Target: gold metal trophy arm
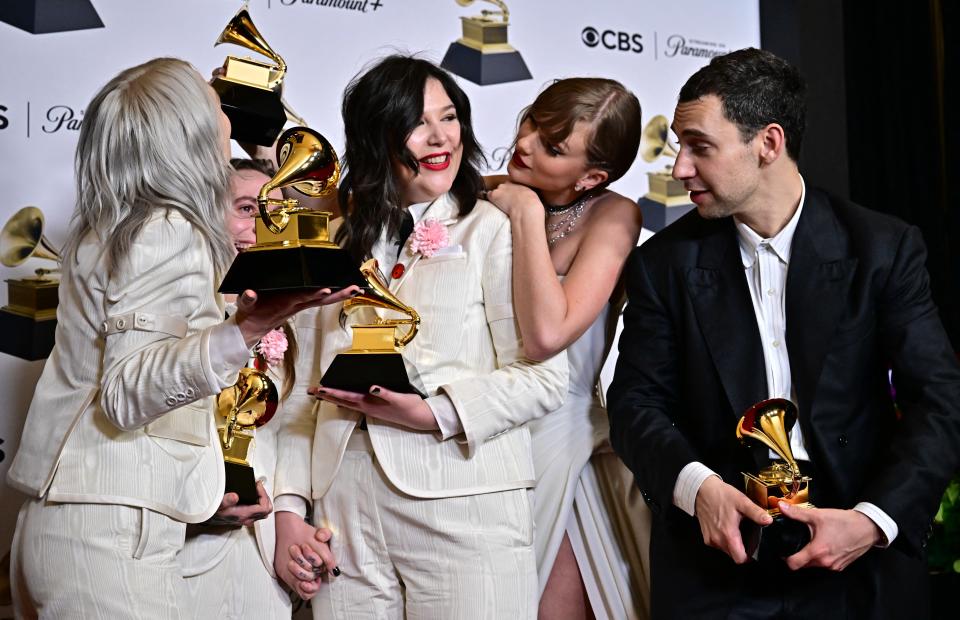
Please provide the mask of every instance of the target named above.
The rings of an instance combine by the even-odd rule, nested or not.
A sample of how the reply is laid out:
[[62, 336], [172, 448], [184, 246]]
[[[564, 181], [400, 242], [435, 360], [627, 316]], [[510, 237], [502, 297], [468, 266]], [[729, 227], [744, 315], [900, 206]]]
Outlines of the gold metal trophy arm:
[[[482, 10], [481, 13], [482, 19], [489, 20], [493, 16], [501, 16], [503, 24], [509, 24], [509, 10], [506, 4], [501, 0], [484, 0], [497, 6], [499, 10], [495, 11], [491, 10]], [[475, 0], [456, 0], [458, 5], [465, 7], [472, 5]]]
[[394, 311], [409, 316], [405, 319], [378, 319], [377, 325], [392, 326], [409, 326], [407, 332], [401, 337], [394, 336], [395, 346], [401, 348], [413, 340], [418, 332], [421, 319], [416, 310], [399, 300], [388, 288], [379, 275], [376, 259], [369, 259], [360, 266], [361, 273], [369, 286], [369, 290], [344, 302], [344, 311], [348, 313], [360, 307], [372, 307]]
[[[335, 190], [339, 180], [340, 170], [338, 157], [326, 138], [317, 132], [307, 127], [296, 127], [286, 131], [278, 140], [277, 157], [280, 166], [276, 174], [261, 189], [258, 196], [258, 206], [261, 219], [271, 232], [278, 234], [283, 231], [289, 220], [289, 214], [299, 208], [299, 202], [295, 199], [278, 200], [269, 198], [269, 193], [276, 189], [291, 186], [304, 195], [315, 197], [326, 196]], [[278, 210], [270, 213], [269, 206], [280, 206]]]

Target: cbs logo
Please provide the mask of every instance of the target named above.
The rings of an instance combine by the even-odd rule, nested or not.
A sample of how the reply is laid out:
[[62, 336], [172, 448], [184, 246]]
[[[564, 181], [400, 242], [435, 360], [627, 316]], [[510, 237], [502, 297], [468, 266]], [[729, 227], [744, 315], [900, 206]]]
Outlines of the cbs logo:
[[643, 50], [642, 35], [637, 33], [629, 33], [621, 31], [607, 30], [599, 31], [595, 28], [589, 26], [584, 28], [581, 34], [582, 42], [588, 47], [594, 48], [601, 44], [606, 49], [626, 52], [641, 53]]

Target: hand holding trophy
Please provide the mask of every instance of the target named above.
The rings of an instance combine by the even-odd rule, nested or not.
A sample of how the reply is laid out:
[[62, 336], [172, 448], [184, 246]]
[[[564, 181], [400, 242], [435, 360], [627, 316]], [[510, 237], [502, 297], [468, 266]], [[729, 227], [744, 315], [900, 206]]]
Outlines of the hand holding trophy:
[[[363, 293], [344, 302], [344, 312], [350, 314], [362, 308], [371, 308], [399, 313], [407, 317], [399, 319], [377, 317], [372, 324], [352, 325], [353, 341], [351, 349], [337, 355], [321, 379], [321, 386], [359, 393], [366, 393], [373, 384], [395, 392], [414, 394], [426, 398], [426, 391], [415, 368], [402, 354], [404, 346], [414, 339], [419, 329], [420, 317], [416, 310], [399, 300], [389, 289], [379, 276], [376, 259], [370, 259], [359, 268], [368, 286]], [[405, 333], [398, 332], [402, 327], [406, 327]]]
[[744, 543], [748, 556], [758, 552], [760, 557], [784, 558], [795, 553], [805, 546], [810, 539], [810, 534], [807, 524], [785, 518], [778, 507], [782, 501], [800, 507], [813, 507], [808, 500], [810, 477], [802, 474], [791, 450], [788, 433], [797, 420], [797, 409], [793, 403], [784, 399], [769, 399], [751, 406], [737, 424], [736, 432], [737, 438], [744, 442], [748, 439], [764, 444], [782, 459], [763, 469], [756, 474], [744, 472], [746, 495], [773, 518], [773, 524], [762, 528], [748, 521], [743, 522], [749, 529], [744, 534]]

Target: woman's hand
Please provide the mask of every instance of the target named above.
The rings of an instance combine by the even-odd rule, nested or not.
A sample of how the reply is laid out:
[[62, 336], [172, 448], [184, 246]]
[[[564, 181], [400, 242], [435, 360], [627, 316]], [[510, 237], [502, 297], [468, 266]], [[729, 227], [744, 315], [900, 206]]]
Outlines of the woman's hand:
[[245, 526], [253, 525], [255, 521], [265, 518], [272, 512], [273, 506], [261, 482], [257, 482], [258, 503], [251, 505], [239, 505], [239, 495], [232, 492], [225, 494], [217, 511], [205, 524], [210, 525], [222, 525]]
[[542, 212], [543, 207], [539, 197], [534, 190], [526, 186], [510, 182], [505, 182], [487, 193], [487, 199], [508, 216], [512, 216], [516, 210], [537, 208]]
[[341, 302], [359, 293], [360, 289], [355, 284], [336, 292], [326, 288], [315, 291], [276, 292], [258, 294], [251, 290], [246, 290], [237, 300], [236, 320], [247, 346], [252, 347], [264, 335], [298, 312], [307, 308]]
[[362, 413], [368, 417], [380, 419], [415, 430], [426, 431], [437, 431], [439, 427], [432, 410], [423, 398], [416, 394], [408, 394], [391, 391], [375, 385], [370, 388], [369, 393], [359, 393], [323, 387], [310, 387], [307, 392], [318, 398]]
[[276, 548], [274, 560], [274, 568], [278, 578], [284, 582], [304, 600], [309, 600], [319, 591], [323, 579], [328, 573], [335, 577], [341, 574], [328, 544], [333, 535], [327, 528], [315, 528], [298, 515], [292, 512], [282, 511], [276, 513]]

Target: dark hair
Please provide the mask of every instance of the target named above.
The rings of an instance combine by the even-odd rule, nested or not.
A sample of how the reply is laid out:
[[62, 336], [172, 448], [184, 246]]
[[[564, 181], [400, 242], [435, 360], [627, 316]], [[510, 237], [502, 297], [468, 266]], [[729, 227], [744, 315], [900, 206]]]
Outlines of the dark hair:
[[230, 164], [234, 170], [238, 172], [249, 170], [259, 172], [271, 179], [276, 173], [276, 169], [272, 162], [266, 159], [231, 158]]
[[465, 215], [473, 209], [484, 184], [479, 170], [486, 160], [473, 132], [469, 99], [447, 72], [427, 60], [401, 55], [391, 55], [379, 61], [364, 73], [354, 78], [345, 90], [342, 106], [345, 137], [344, 170], [338, 194], [344, 221], [336, 235], [336, 241], [358, 261], [366, 259], [384, 226], [390, 235], [397, 234], [402, 217], [401, 190], [394, 169], [394, 162], [407, 167], [416, 174], [420, 163], [406, 147], [406, 141], [420, 122], [424, 107], [424, 90], [428, 79], [435, 79], [441, 84], [455, 107], [461, 128], [462, 160], [451, 190], [458, 203], [460, 215]]
[[522, 112], [520, 122], [531, 120], [547, 141], [556, 145], [566, 139], [573, 130], [577, 122], [587, 122], [590, 126], [590, 132], [586, 139], [588, 165], [605, 170], [609, 175], [604, 185], [614, 182], [627, 172], [635, 160], [638, 150], [642, 132], [641, 107], [637, 97], [617, 81], [603, 78], [570, 78], [556, 81], [543, 91], [530, 106]]
[[713, 58], [710, 63], [690, 77], [680, 91], [679, 102], [684, 103], [714, 94], [721, 100], [723, 113], [726, 119], [737, 125], [744, 143], [751, 140], [759, 130], [771, 123], [778, 123], [785, 133], [787, 153], [794, 162], [798, 161], [805, 127], [805, 82], [797, 69], [786, 61], [770, 52], [753, 48], [746, 48]]

